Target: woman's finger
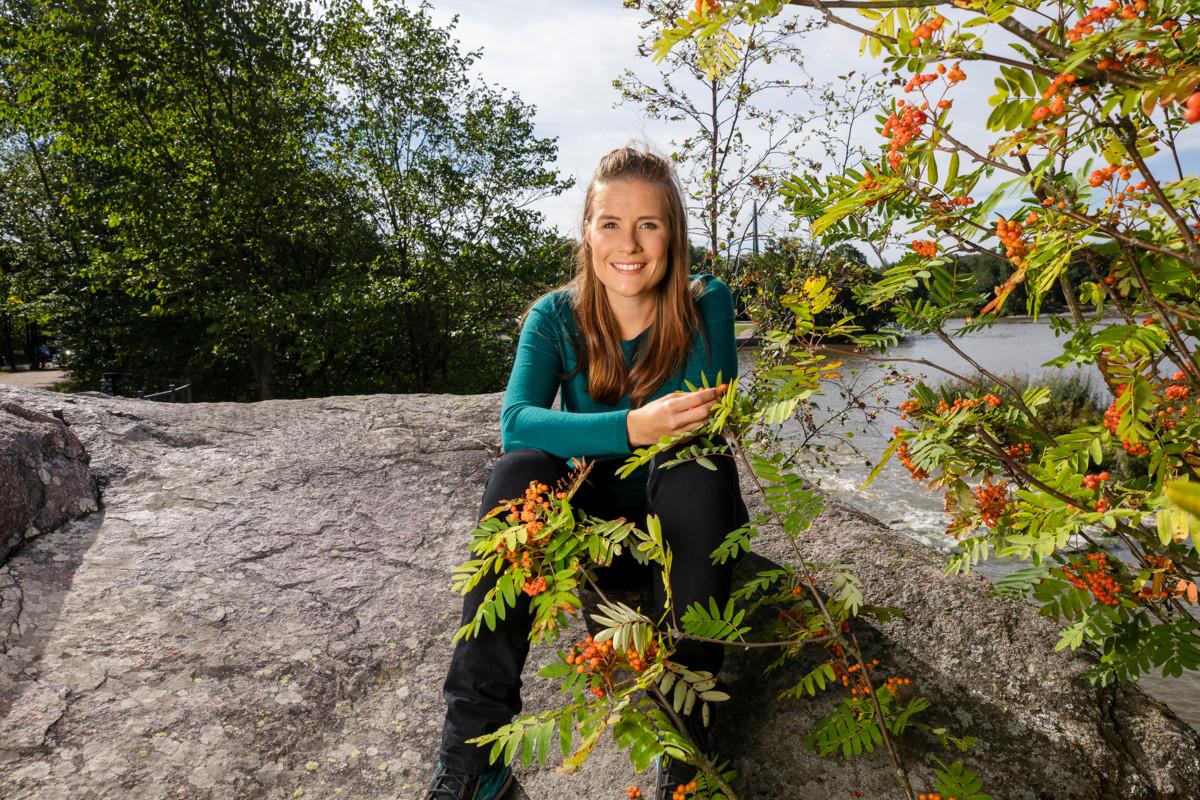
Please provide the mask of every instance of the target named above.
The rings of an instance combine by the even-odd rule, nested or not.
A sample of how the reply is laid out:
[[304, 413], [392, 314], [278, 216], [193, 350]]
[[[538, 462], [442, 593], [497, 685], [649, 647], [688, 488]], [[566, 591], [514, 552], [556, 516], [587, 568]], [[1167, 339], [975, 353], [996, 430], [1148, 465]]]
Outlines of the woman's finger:
[[671, 402], [672, 410], [677, 411], [683, 411], [704, 404], [711, 405], [718, 397], [718, 393], [716, 389], [706, 389], [693, 392], [679, 393], [671, 396]]
[[715, 401], [710, 402], [690, 408], [682, 412], [676, 417], [675, 422], [676, 432], [690, 430], [706, 420], [710, 410]]

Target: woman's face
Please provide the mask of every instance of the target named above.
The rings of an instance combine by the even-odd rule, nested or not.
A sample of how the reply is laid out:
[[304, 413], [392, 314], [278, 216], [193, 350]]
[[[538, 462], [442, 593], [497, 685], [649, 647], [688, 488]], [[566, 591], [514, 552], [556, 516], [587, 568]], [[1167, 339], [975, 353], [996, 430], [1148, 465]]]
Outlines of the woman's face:
[[649, 298], [666, 274], [668, 263], [669, 237], [666, 205], [659, 185], [635, 179], [598, 183], [594, 189], [591, 213], [585, 232], [592, 254], [592, 266], [596, 277], [605, 288], [610, 302], [623, 302], [617, 298]]

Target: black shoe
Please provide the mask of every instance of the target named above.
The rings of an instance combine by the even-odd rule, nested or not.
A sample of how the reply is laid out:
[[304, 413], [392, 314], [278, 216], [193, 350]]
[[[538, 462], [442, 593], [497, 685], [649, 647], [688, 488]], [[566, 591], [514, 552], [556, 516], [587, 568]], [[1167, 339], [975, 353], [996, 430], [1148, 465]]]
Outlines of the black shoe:
[[512, 773], [509, 767], [505, 766], [480, 774], [467, 774], [449, 770], [440, 762], [436, 768], [425, 800], [496, 800], [506, 793], [512, 782]]
[[[699, 773], [697, 767], [682, 761], [665, 756], [661, 756], [656, 759], [656, 800], [671, 800], [679, 786], [688, 787], [686, 791], [692, 791], [689, 785]], [[698, 709], [692, 715], [683, 718], [687, 734], [712, 762], [716, 760], [715, 738], [709, 725], [704, 725]]]
[[697, 768], [687, 763], [664, 756], [656, 758], [656, 800], [672, 800], [677, 789], [681, 787], [687, 790], [698, 772]]

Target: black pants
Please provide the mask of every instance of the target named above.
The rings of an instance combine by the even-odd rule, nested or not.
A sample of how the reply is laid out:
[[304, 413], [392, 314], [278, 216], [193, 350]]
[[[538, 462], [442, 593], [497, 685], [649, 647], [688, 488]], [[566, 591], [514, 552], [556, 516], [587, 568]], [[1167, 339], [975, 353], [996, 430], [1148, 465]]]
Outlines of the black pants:
[[[574, 497], [574, 506], [603, 519], [623, 517], [644, 526], [646, 513], [660, 517], [664, 538], [672, 552], [671, 591], [679, 614], [692, 603], [713, 598], [723, 607], [730, 594], [732, 562], [715, 566], [709, 556], [729, 532], [747, 521], [747, 511], [740, 494], [736, 467], [731, 457], [712, 458], [718, 469], [713, 471], [691, 462], [660, 470], [658, 464], [671, 456], [666, 452], [651, 463], [645, 508], [620, 508], [610, 494], [586, 481]], [[442, 692], [448, 705], [439, 759], [449, 768], [475, 774], [489, 769], [488, 749], [465, 743], [469, 739], [489, 733], [509, 722], [521, 710], [521, 674], [529, 649], [528, 637], [532, 622], [528, 598], [519, 594], [518, 603], [491, 632], [484, 626], [477, 637], [457, 642]], [[521, 497], [532, 480], [552, 485], [570, 472], [566, 462], [541, 450], [524, 449], [505, 454], [495, 465], [486, 486], [480, 512], [481, 517], [505, 500]], [[630, 579], [653, 580], [656, 608], [662, 609], [663, 590], [659, 565], [641, 569], [626, 552], [609, 567], [598, 571], [597, 581], [607, 585], [628, 584]], [[718, 673], [724, 657], [723, 646], [688, 641], [680, 644], [673, 659], [693, 669]], [[473, 619], [480, 602], [499, 576], [494, 573], [480, 582], [464, 599], [463, 624]]]

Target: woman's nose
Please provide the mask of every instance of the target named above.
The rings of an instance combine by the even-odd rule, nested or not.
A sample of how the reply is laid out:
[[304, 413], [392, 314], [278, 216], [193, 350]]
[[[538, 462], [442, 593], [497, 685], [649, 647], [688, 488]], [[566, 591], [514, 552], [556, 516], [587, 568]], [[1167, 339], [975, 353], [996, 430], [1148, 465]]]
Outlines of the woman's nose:
[[630, 253], [638, 252], [641, 248], [638, 236], [638, 229], [635, 227], [626, 232], [624, 244]]

